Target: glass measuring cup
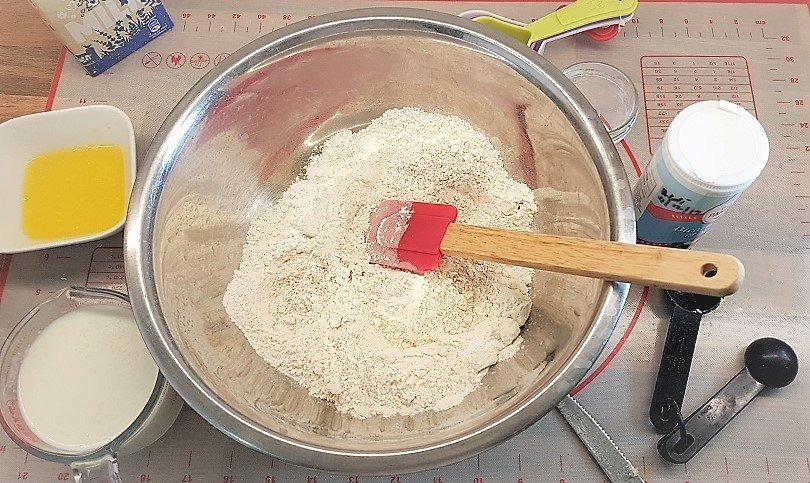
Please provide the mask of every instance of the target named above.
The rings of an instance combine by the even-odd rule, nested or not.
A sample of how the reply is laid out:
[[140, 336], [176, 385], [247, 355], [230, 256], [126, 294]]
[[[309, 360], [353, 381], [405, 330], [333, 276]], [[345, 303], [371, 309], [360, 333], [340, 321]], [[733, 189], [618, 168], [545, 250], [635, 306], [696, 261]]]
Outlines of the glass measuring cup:
[[167, 431], [177, 417], [183, 403], [158, 370], [154, 387], [144, 408], [126, 429], [110, 441], [95, 450], [71, 452], [45, 441], [29, 427], [22, 416], [18, 387], [21, 366], [27, 352], [41, 332], [63, 315], [83, 307], [103, 305], [131, 309], [126, 295], [111, 290], [72, 287], [61, 290], [54, 297], [43, 302], [30, 311], [14, 328], [0, 350], [0, 394], [3, 403], [0, 407], [0, 423], [13, 441], [29, 453], [40, 458], [69, 465], [72, 469], [75, 481], [120, 481], [117, 462], [117, 455], [136, 452], [154, 442]]

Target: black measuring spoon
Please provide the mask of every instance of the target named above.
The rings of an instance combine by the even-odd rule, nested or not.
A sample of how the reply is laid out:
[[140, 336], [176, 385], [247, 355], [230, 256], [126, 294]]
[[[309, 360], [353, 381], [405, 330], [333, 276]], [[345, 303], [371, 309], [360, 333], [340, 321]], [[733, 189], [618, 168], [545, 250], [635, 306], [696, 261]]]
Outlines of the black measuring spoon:
[[795, 378], [798, 372], [798, 358], [795, 352], [787, 343], [775, 338], [763, 338], [750, 343], [745, 352], [745, 367], [728, 383], [705, 404], [687, 418], [658, 442], [658, 450], [664, 459], [673, 463], [686, 463], [738, 414], [765, 388], [779, 388], [789, 385]]
[[723, 298], [712, 296], [665, 290], [666, 294], [674, 306], [668, 329], [650, 408], [649, 416], [652, 423], [660, 433], [666, 433], [676, 426], [678, 420], [676, 415], [680, 413], [686, 389], [693, 356], [702, 316], [717, 308]]

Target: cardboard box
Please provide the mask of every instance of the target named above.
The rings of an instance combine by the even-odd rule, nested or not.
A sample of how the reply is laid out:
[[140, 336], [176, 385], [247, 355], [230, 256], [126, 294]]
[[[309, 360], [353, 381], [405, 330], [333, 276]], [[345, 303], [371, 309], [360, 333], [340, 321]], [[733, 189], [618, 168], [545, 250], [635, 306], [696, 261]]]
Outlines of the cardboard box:
[[160, 0], [29, 0], [61, 41], [76, 57], [91, 76], [96, 76], [164, 32], [174, 26]]

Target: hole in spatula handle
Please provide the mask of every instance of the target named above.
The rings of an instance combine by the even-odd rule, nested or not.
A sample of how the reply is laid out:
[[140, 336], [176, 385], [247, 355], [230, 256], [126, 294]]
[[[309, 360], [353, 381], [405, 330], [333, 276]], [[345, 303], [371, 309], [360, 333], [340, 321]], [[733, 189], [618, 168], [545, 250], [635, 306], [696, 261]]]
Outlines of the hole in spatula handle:
[[711, 278], [717, 275], [718, 268], [715, 264], [709, 263], [705, 263], [701, 268], [701, 274], [707, 278]]

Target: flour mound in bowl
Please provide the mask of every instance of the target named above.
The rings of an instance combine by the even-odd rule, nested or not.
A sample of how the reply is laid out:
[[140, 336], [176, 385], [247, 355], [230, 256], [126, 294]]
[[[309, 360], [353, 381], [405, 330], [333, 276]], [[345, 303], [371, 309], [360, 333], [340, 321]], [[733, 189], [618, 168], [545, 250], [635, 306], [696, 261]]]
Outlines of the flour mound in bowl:
[[531, 188], [509, 177], [499, 153], [486, 135], [458, 117], [405, 108], [389, 110], [358, 132], [344, 131], [332, 135], [310, 159], [305, 174], [295, 181], [272, 207], [251, 222], [240, 264], [227, 288], [223, 302], [227, 313], [262, 359], [306, 388], [311, 395], [333, 402], [339, 410], [358, 418], [412, 414], [455, 406], [477, 387], [488, 368], [500, 360], [513, 356], [521, 343], [520, 328], [529, 317], [532, 270], [446, 256], [436, 270], [421, 276], [371, 264], [365, 239], [370, 214], [381, 200], [392, 199], [444, 203], [458, 206], [460, 223], [530, 231], [537, 207]]

